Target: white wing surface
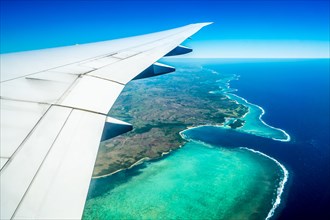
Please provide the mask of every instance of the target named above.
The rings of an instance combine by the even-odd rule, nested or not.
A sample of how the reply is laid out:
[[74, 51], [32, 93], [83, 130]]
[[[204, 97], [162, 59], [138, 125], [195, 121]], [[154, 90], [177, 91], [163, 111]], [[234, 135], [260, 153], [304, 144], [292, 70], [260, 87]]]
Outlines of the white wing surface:
[[154, 63], [165, 55], [175, 55], [187, 53], [190, 49], [180, 46], [180, 43], [210, 23], [200, 23], [151, 34], [109, 41], [73, 46], [42, 50], [1, 55], [1, 147], [0, 200], [1, 204], [0, 219], [80, 219], [82, 214], [97, 153], [100, 140], [107, 139], [128, 131], [133, 128], [130, 124], [108, 117], [107, 114], [124, 87], [130, 80], [148, 77], [174, 71], [172, 67]]

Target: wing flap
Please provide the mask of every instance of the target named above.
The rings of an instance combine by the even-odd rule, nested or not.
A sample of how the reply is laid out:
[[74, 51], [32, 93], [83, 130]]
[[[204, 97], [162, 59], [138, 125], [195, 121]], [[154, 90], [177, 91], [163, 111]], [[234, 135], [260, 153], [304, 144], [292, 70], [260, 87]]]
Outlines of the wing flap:
[[140, 53], [139, 51], [132, 50], [129, 50], [125, 51], [119, 52], [111, 56], [114, 58], [121, 59], [126, 59], [130, 57], [134, 56]]
[[[132, 129], [129, 124], [112, 120], [106, 116], [125, 85], [154, 63], [208, 23], [201, 23], [156, 33], [117, 40], [67, 47], [12, 54], [1, 55], [1, 119], [1, 147], [1, 215], [1, 219], [21, 218], [40, 219], [77, 219], [81, 217], [96, 156], [104, 125], [107, 119], [105, 136], [119, 133], [116, 129], [120, 128], [123, 132]], [[153, 66], [148, 76], [169, 72], [171, 68], [163, 66], [159, 67]]]
[[7, 163], [8, 159], [9, 158], [0, 158], [0, 168], [1, 170], [3, 166]]
[[107, 56], [102, 58], [91, 60], [92, 61], [87, 61], [79, 65], [90, 67], [96, 69], [98, 69], [111, 64], [117, 62], [121, 60], [121, 59], [109, 56]]
[[10, 158], [16, 150], [22, 143], [28, 135], [48, 109], [51, 105], [39, 104], [40, 103], [21, 102], [1, 99], [1, 121], [0, 119], [1, 127], [1, 141], [0, 154], [1, 158]]
[[99, 142], [106, 116], [79, 110], [73, 110], [62, 129], [48, 154], [16, 211], [13, 219], [80, 219], [82, 214], [84, 205], [88, 190], [89, 184], [97, 154]]
[[25, 79], [30, 80], [35, 80], [48, 81], [60, 83], [66, 84], [70, 84], [69, 85], [77, 79], [77, 76], [73, 74], [63, 73], [52, 71], [46, 71], [48, 72], [43, 72], [34, 74], [29, 76], [26, 76]]
[[94, 112], [102, 113], [103, 114], [107, 114], [110, 108], [116, 100], [119, 95], [124, 87], [125, 86], [118, 83], [90, 76], [83, 76], [78, 80], [76, 84], [71, 90], [66, 97], [63, 98], [63, 101], [60, 101], [59, 104], [60, 105], [66, 106], [78, 109], [82, 109]]
[[38, 103], [47, 103], [49, 104], [56, 103], [59, 98], [63, 95], [78, 77], [79, 76], [60, 73], [52, 72], [43, 72], [41, 73], [34, 74], [26, 77], [8, 81], [1, 83], [1, 97], [6, 99], [15, 100], [19, 100]]
[[80, 63], [74, 63], [76, 64], [72, 64], [64, 66], [59, 67], [52, 69], [52, 72], [56, 72], [63, 73], [79, 75], [85, 74], [92, 71], [97, 69], [91, 66], [85, 66], [78, 64]]
[[1, 171], [0, 176], [0, 181], [1, 185], [0, 190], [0, 200], [1, 206], [0, 219], [9, 219], [12, 217], [19, 205], [21, 200], [29, 187], [43, 161], [64, 124], [70, 113], [71, 109], [60, 107], [52, 107], [45, 115], [32, 132], [26, 141], [21, 145], [19, 150], [11, 157]]
[[[185, 39], [193, 34], [205, 25], [199, 25], [190, 28], [181, 33], [177, 35], [174, 35], [168, 38], [165, 38], [156, 42], [153, 42], [153, 48], [150, 48], [150, 45], [144, 45], [148, 49], [143, 52], [137, 54], [121, 61], [97, 70], [91, 71], [88, 75], [99, 77], [105, 79], [112, 80], [123, 84], [127, 84], [131, 80], [144, 70], [150, 66], [150, 63], [155, 63], [159, 59], [174, 49], [177, 45], [182, 43]], [[134, 68], [130, 66], [134, 63]], [[143, 46], [139, 48], [143, 50]]]

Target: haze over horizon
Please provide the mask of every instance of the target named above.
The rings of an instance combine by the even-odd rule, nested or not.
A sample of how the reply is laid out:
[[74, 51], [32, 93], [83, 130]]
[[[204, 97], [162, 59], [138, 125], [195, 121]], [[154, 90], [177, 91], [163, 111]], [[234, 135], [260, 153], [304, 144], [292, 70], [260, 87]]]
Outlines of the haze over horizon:
[[1, 42], [0, 53], [6, 53], [72, 45], [119, 38], [149, 33], [177, 27], [192, 23], [214, 21], [211, 26], [194, 36], [192, 40], [188, 40], [183, 44], [194, 49], [194, 53], [184, 56], [194, 58], [330, 58], [329, 1], [301, 1], [297, 0], [281, 1], [183, 1], [122, 1], [118, 2], [110, 0], [106, 1], [34, 1], [1, 0]]

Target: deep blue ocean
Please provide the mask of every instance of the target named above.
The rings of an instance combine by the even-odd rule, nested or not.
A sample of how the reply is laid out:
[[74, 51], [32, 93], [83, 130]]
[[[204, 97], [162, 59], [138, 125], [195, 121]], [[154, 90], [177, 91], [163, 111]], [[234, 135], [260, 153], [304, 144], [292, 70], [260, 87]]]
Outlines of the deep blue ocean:
[[249, 135], [238, 132], [227, 131], [224, 135], [218, 132], [217, 136], [199, 134], [204, 137], [209, 137], [205, 142], [235, 147], [244, 146], [263, 152], [281, 162], [290, 171], [289, 178], [277, 217], [281, 219], [330, 219], [330, 154], [329, 131], [329, 59], [312, 59], [266, 60], [209, 60], [203, 62], [204, 66], [226, 74], [230, 73], [240, 75], [240, 79], [230, 82], [231, 88], [239, 89], [236, 94], [246, 99], [251, 103], [261, 106], [266, 112], [262, 119], [268, 124], [284, 130], [291, 136], [291, 142], [281, 142]]
[[[174, 66], [179, 66], [183, 63], [193, 64], [202, 70], [194, 74], [204, 74], [205, 78], [215, 73], [218, 78], [229, 79], [234, 79], [233, 74], [239, 76], [237, 80], [231, 80], [229, 84], [231, 89], [237, 89], [235, 94], [245, 99], [250, 103], [260, 106], [266, 111], [262, 118], [264, 122], [271, 126], [282, 129], [290, 135], [292, 141], [286, 142], [271, 139], [272, 137], [261, 135], [257, 136], [240, 129], [236, 130], [221, 127], [207, 126], [185, 130], [184, 135], [190, 139], [200, 141], [222, 148], [230, 148], [245, 147], [259, 151], [273, 158], [286, 167], [289, 173], [289, 178], [285, 185], [280, 204], [276, 209], [272, 219], [330, 219], [330, 180], [329, 101], [329, 59], [246, 59], [242, 60], [218, 59], [182, 59], [170, 63]], [[108, 214], [115, 213], [117, 209], [110, 211], [109, 207], [118, 204], [127, 208], [125, 215], [139, 216], [144, 208], [126, 205], [133, 201], [134, 205], [144, 204], [144, 200], [137, 199], [142, 195], [146, 198], [163, 197], [167, 205], [167, 195], [173, 195], [172, 190], [168, 194], [163, 191], [152, 191], [159, 188], [148, 184], [149, 176], [163, 176], [156, 179], [157, 184], [168, 184], [176, 176], [175, 180], [181, 180], [177, 184], [181, 186], [184, 182], [175, 166], [172, 172], [166, 172], [158, 167], [161, 162], [151, 162], [103, 179], [96, 179], [91, 183], [96, 191], [91, 190], [89, 206], [83, 218], [89, 219], [102, 218], [107, 219]], [[202, 147], [197, 152], [188, 150], [181, 154], [171, 154], [167, 157], [160, 159], [165, 164], [174, 160], [175, 164], [185, 160], [184, 154], [196, 154], [192, 158], [199, 158]], [[222, 88], [225, 83], [211, 79], [208, 85], [201, 80], [203, 86], [209, 86], [211, 92], [218, 85]], [[124, 181], [129, 182], [137, 173], [141, 174], [140, 181], [132, 181], [128, 188], [116, 183]], [[213, 175], [212, 169], [202, 168], [205, 179]], [[137, 186], [147, 187], [147, 192], [142, 193]], [[187, 195], [194, 195], [196, 187], [192, 187]], [[190, 174], [196, 172], [190, 170], [193, 166], [186, 162]], [[255, 170], [249, 173], [243, 172], [249, 177], [254, 175]], [[258, 191], [264, 190], [262, 181]], [[183, 69], [182, 74], [193, 74]], [[195, 179], [191, 182], [199, 184], [199, 179]], [[171, 165], [165, 165], [167, 169], [171, 170]], [[142, 172], [137, 170], [145, 168], [149, 168]], [[207, 167], [209, 159], [203, 164]], [[249, 208], [248, 204], [240, 209]], [[178, 210], [185, 210], [178, 205]], [[148, 172], [153, 170], [157, 175]], [[117, 191], [112, 189], [115, 184]], [[134, 191], [140, 196], [134, 196]], [[123, 191], [119, 186], [125, 187]], [[220, 193], [227, 194], [218, 189]], [[271, 175], [270, 170], [266, 174]], [[204, 193], [211, 191], [207, 189]], [[234, 217], [236, 212], [232, 211]], [[133, 196], [128, 197], [127, 193]], [[146, 209], [150, 209], [149, 204]], [[162, 83], [161, 79], [158, 83]]]

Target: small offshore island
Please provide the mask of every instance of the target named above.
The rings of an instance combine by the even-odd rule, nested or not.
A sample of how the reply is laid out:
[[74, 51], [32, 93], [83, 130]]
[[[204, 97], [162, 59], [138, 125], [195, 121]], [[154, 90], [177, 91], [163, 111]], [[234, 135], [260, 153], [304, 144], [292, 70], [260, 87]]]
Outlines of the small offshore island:
[[233, 129], [235, 129], [243, 126], [245, 122], [246, 121], [241, 119], [237, 119], [233, 122], [232, 122], [229, 124], [227, 125], [229, 126]]
[[235, 128], [242, 126], [244, 122], [239, 119], [245, 115], [248, 111], [248, 107], [241, 104], [220, 93], [213, 94], [208, 91], [219, 89], [218, 81], [220, 77], [227, 78], [215, 72], [211, 72], [208, 74], [198, 74], [209, 70], [201, 70], [202, 67], [197, 66], [196, 68], [182, 69], [178, 69], [176, 73], [142, 80], [132, 81], [124, 90], [109, 113], [110, 116], [123, 120], [130, 123], [134, 126], [133, 131], [101, 143], [93, 174], [94, 177], [99, 177], [111, 174], [117, 171], [129, 168], [145, 159], [156, 159], [173, 150], [180, 148], [186, 141], [182, 139], [179, 133], [186, 128], [209, 124], [222, 125], [225, 123], [227, 118], [237, 119], [230, 127]]

